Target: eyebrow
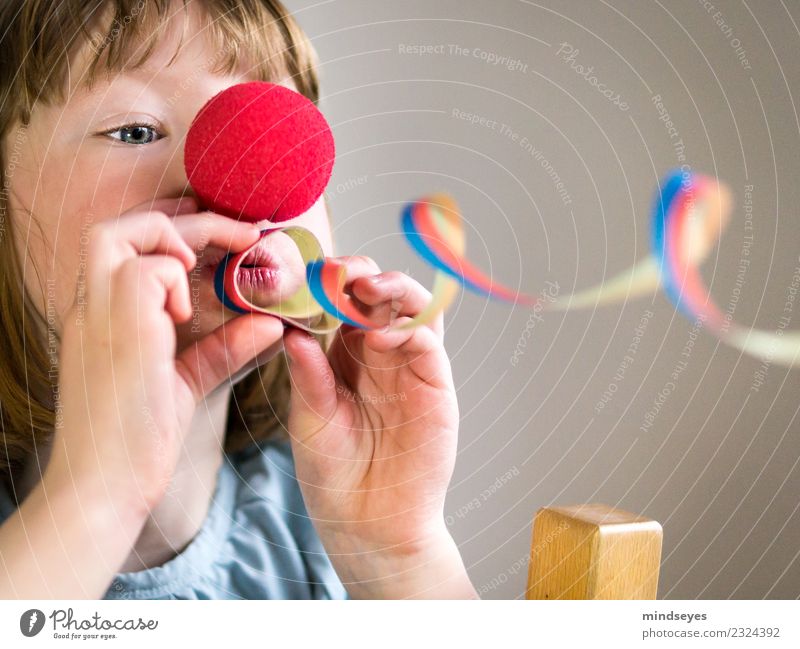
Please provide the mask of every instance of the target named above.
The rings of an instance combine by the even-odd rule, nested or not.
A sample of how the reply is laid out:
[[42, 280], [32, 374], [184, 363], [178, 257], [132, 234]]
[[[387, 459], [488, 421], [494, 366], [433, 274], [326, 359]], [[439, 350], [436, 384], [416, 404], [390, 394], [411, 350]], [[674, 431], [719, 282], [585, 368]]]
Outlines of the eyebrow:
[[[173, 72], [173, 66], [155, 67], [149, 64], [116, 73], [109, 71], [95, 78], [91, 87], [84, 81], [80, 82], [75, 90], [87, 94], [94, 95], [101, 91], [100, 85], [104, 83], [109, 85], [115, 82], [130, 81], [139, 85], [143, 88], [152, 89], [162, 95], [159, 86], [166, 85], [169, 90], [168, 95], [172, 96], [179, 90], [186, 91], [200, 79], [205, 76], [223, 78], [241, 78], [243, 82], [259, 79], [257, 68], [246, 69], [243, 65], [239, 70], [235, 70], [228, 73], [217, 72], [204, 68], [196, 68], [190, 78], [181, 73]], [[185, 79], [194, 79], [192, 83], [184, 85]], [[105, 93], [106, 89], [101, 90]]]

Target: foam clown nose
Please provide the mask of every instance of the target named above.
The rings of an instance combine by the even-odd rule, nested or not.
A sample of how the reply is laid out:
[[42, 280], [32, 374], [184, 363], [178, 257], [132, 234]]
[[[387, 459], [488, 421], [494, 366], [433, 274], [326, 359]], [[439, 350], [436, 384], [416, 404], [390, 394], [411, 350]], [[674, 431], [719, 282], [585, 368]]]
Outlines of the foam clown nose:
[[332, 132], [325, 118], [311, 101], [299, 93], [285, 87], [265, 82], [254, 81], [233, 86], [212, 97], [195, 116], [187, 135], [184, 150], [184, 164], [188, 180], [203, 205], [214, 212], [249, 222], [263, 221], [282, 222], [303, 214], [318, 200], [330, 180], [334, 163], [335, 147]]
[[[203, 206], [225, 216], [250, 222], [271, 221], [279, 224], [301, 215], [314, 205], [329, 182], [335, 160], [335, 147], [332, 132], [322, 113], [303, 95], [280, 85], [257, 81], [235, 85], [212, 97], [196, 115], [187, 134], [184, 150], [184, 165], [189, 182]], [[313, 234], [304, 228], [278, 228], [262, 231], [261, 240], [243, 252], [227, 255], [218, 266], [215, 275], [215, 292], [227, 309], [242, 313], [253, 311], [271, 314], [309, 331], [331, 331], [341, 323], [327, 314], [311, 297], [305, 278], [305, 265], [324, 258], [322, 249]]]

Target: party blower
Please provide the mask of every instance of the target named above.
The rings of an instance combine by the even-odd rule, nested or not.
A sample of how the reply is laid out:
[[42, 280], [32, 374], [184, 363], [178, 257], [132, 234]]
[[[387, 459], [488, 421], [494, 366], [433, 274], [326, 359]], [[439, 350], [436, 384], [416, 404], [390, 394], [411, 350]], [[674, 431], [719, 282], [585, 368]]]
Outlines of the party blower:
[[[364, 316], [345, 292], [347, 267], [326, 256], [314, 234], [305, 228], [283, 224], [309, 210], [321, 196], [331, 177], [335, 158], [335, 145], [331, 129], [322, 114], [308, 98], [283, 86], [257, 81], [234, 85], [211, 98], [196, 115], [186, 137], [184, 162], [188, 179], [200, 202], [208, 209], [231, 218], [251, 222], [269, 221], [276, 226], [263, 229], [261, 239], [247, 250], [225, 256], [215, 272], [215, 292], [225, 307], [240, 313], [257, 312], [273, 315], [308, 332], [323, 333], [337, 329], [343, 323], [368, 330], [383, 327]], [[499, 300], [533, 306], [538, 300], [495, 283], [465, 258], [465, 239], [461, 216], [455, 201], [447, 194], [436, 194], [406, 205], [402, 212], [402, 228], [409, 245], [436, 270], [431, 303], [413, 319], [395, 327], [399, 329], [427, 325], [454, 301], [460, 286]]]

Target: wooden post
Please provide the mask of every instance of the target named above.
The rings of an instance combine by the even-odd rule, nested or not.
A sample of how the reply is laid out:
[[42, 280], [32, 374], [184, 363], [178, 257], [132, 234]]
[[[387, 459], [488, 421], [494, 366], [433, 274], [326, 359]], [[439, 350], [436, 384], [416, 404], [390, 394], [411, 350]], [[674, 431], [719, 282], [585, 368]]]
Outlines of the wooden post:
[[541, 508], [536, 514], [533, 526], [533, 536], [526, 599], [656, 599], [662, 544], [662, 528], [659, 522], [601, 504], [586, 504], [573, 506]]

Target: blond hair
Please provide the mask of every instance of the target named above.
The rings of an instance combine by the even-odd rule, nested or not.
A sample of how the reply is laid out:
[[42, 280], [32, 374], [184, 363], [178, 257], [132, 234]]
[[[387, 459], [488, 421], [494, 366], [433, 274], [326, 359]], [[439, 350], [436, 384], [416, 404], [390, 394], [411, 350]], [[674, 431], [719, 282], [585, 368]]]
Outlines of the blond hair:
[[[33, 104], [63, 102], [68, 68], [76, 55], [91, 47], [87, 75], [81, 80], [91, 87], [100, 71], [110, 74], [146, 63], [169, 18], [170, 0], [1, 0], [0, 13], [0, 156], [0, 331], [0, 425], [3, 444], [0, 450], [0, 478], [8, 481], [41, 444], [49, 442], [54, 428], [57, 379], [42, 334], [46, 322], [23, 286], [21, 261], [13, 244], [12, 221], [7, 217], [8, 169], [14, 170], [14, 150], [21, 143], [5, 141], [16, 125], [28, 126]], [[316, 53], [307, 37], [279, 0], [196, 0], [204, 10], [207, 31], [221, 54], [214, 71], [227, 74], [235, 69], [242, 55], [248, 55], [256, 67], [254, 77], [266, 81], [293, 79], [298, 91], [317, 104], [319, 93]], [[282, 433], [288, 412], [290, 385], [284, 354], [279, 355], [233, 387], [224, 450], [232, 452], [255, 440]], [[317, 336], [325, 349], [331, 337]], [[130, 53], [141, 54], [131, 60]]]

